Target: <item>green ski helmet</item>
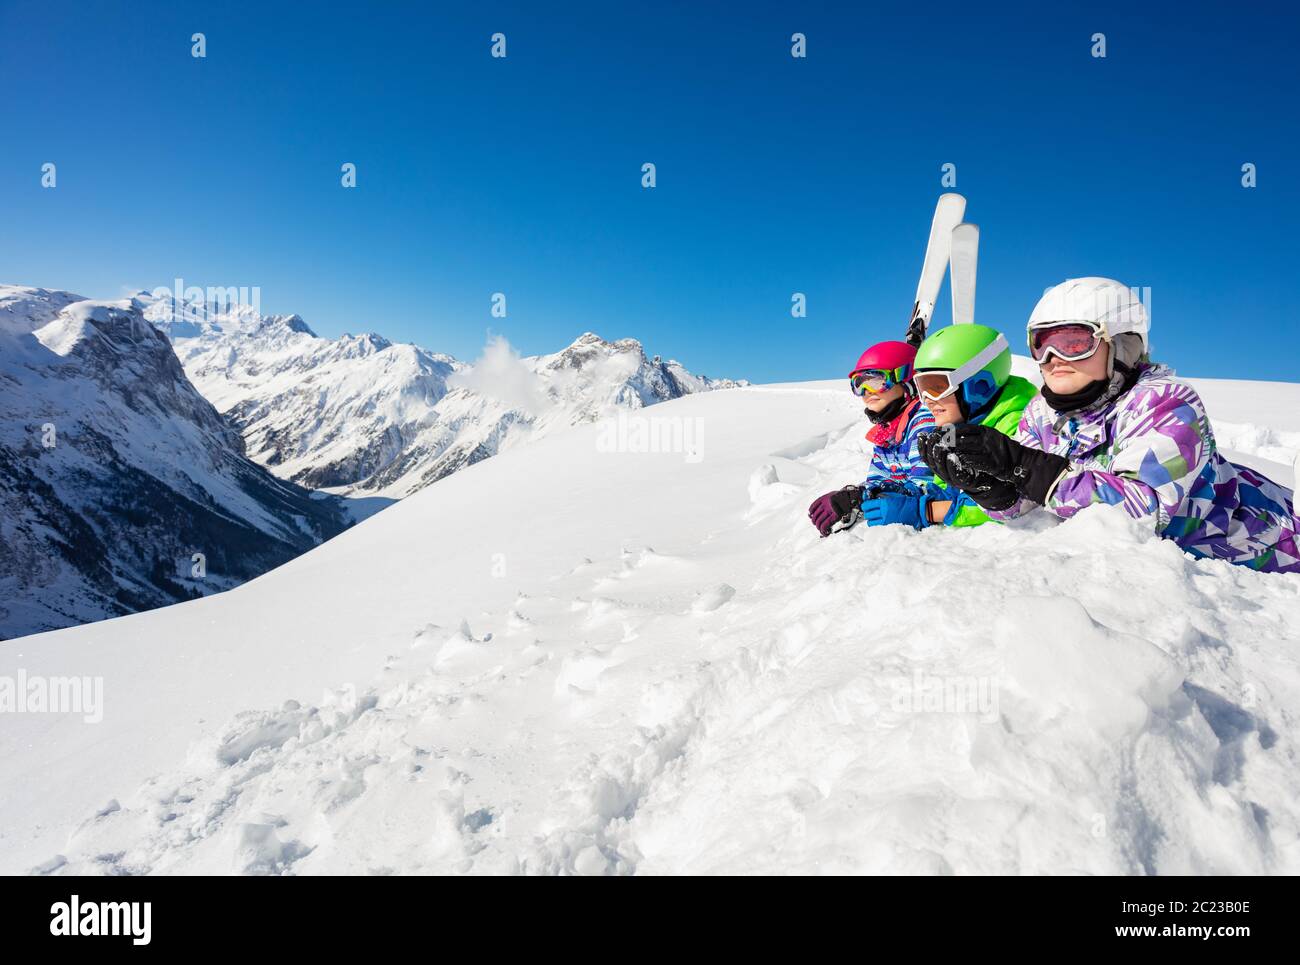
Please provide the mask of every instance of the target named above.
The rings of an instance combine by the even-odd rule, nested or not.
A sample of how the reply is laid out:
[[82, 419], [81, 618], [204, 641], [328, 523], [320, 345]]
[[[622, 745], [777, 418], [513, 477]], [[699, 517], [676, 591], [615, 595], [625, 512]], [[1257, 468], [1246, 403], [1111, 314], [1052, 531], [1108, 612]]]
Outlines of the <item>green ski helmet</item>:
[[954, 324], [939, 330], [928, 336], [918, 349], [914, 365], [914, 378], [928, 373], [948, 373], [948, 388], [937, 396], [925, 392], [930, 398], [941, 398], [956, 393], [964, 417], [968, 418], [986, 407], [1006, 383], [1011, 373], [1012, 360], [1010, 346], [1005, 337], [992, 327], [976, 324]]

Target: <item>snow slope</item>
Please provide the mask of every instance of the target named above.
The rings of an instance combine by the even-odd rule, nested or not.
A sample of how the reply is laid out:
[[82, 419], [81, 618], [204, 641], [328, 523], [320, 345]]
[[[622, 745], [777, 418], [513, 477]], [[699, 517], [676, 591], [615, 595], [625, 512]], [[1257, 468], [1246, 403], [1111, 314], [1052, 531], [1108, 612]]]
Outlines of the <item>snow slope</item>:
[[637, 409], [686, 394], [737, 384], [693, 375], [676, 362], [648, 357], [636, 339], [609, 341], [587, 332], [559, 353], [520, 359], [503, 340], [495, 340], [474, 365], [409, 344], [395, 344], [374, 333], [328, 340], [317, 336], [299, 316], [261, 316], [249, 305], [218, 309], [154, 299], [145, 315], [169, 335], [192, 383], [244, 436], [249, 456], [282, 478], [313, 488], [354, 496], [401, 498], [468, 465], [524, 442], [625, 409]]
[[1189, 379], [1207, 405], [1220, 448], [1233, 460], [1251, 466], [1290, 486], [1295, 486], [1295, 469], [1300, 452], [1300, 383], [1264, 383], [1235, 380]]
[[[16, 641], [0, 649], [0, 675], [103, 675], [105, 706], [100, 724], [69, 715], [12, 715], [0, 730], [0, 871], [63, 873], [566, 872], [1275, 873], [1300, 871], [1300, 647], [1300, 579], [1189, 559], [1113, 507], [1096, 507], [1057, 527], [1044, 519], [959, 531], [860, 528], [820, 541], [804, 517], [813, 495], [861, 477], [866, 457], [858, 406], [838, 382], [744, 388], [681, 398], [640, 415], [692, 427], [698, 453], [611, 451], [607, 423], [556, 434], [448, 477], [260, 579], [214, 598]], [[1269, 419], [1292, 403], [1298, 387], [1252, 384], [1231, 419], [1269, 428], [1233, 436], [1256, 457], [1294, 455]]]

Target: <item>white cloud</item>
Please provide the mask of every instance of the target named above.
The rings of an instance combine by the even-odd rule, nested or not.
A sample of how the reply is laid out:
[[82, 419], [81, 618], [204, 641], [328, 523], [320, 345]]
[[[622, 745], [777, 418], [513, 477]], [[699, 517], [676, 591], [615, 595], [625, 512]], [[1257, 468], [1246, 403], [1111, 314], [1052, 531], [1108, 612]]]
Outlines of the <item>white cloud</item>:
[[504, 336], [497, 335], [489, 338], [480, 357], [467, 369], [453, 374], [447, 381], [450, 388], [464, 388], [535, 415], [539, 414], [552, 405], [541, 377], [526, 364]]

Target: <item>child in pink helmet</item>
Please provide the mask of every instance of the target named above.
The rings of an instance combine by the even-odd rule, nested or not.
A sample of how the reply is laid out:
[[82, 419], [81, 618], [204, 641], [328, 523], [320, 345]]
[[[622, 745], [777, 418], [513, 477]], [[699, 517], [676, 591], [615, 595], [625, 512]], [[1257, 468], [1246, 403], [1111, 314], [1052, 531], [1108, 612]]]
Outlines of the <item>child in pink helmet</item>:
[[[901, 522], [919, 529], [936, 522], [926, 489], [933, 489], [933, 473], [922, 459], [917, 443], [919, 435], [934, 428], [934, 420], [928, 409], [920, 404], [911, 376], [917, 348], [900, 341], [885, 341], [864, 351], [849, 376], [852, 392], [864, 399], [865, 413], [874, 425], [865, 437], [874, 446], [866, 479], [862, 483], [820, 496], [809, 508], [809, 518], [823, 537], [865, 519], [870, 526]], [[887, 492], [889, 499], [879, 498]]]

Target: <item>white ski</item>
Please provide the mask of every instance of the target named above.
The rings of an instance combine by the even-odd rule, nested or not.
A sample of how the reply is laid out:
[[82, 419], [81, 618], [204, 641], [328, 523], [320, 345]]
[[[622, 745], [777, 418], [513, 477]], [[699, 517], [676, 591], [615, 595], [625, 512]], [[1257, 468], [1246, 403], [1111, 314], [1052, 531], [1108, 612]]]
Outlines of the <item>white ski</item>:
[[938, 200], [936, 207], [911, 317], [908, 324], [906, 341], [917, 346], [925, 337], [949, 260], [953, 229], [961, 222], [965, 212], [966, 200], [961, 194], [945, 193]]
[[952, 323], [957, 324], [974, 322], [979, 229], [976, 224], [962, 223], [953, 228], [951, 239], [951, 266], [950, 285], [952, 297]]

